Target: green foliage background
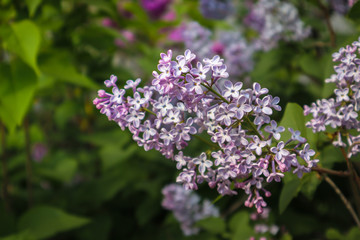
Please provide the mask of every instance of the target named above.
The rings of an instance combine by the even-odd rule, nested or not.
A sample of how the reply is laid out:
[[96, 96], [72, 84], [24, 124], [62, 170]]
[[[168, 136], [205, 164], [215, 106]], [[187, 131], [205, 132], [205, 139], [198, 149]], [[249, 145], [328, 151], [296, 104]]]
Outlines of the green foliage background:
[[[140, 77], [145, 80], [151, 80], [151, 72], [156, 69], [159, 53], [173, 47], [183, 51], [181, 44], [168, 41], [166, 33], [161, 29], [174, 27], [187, 20], [195, 20], [210, 28], [228, 27], [226, 22], [204, 19], [198, 11], [198, 1], [175, 1], [172, 6], [176, 13], [176, 19], [170, 22], [150, 19], [137, 1], [93, 0], [65, 0], [59, 1], [37, 0], [0, 0], [0, 77], [1, 163], [0, 240], [65, 239], [96, 240], [121, 239], [247, 239], [254, 234], [249, 215], [252, 210], [241, 207], [227, 214], [225, 218], [205, 219], [197, 224], [204, 230], [197, 236], [184, 238], [174, 216], [161, 208], [161, 189], [167, 184], [174, 182], [177, 174], [175, 164], [154, 151], [146, 152], [136, 145], [127, 131], [123, 132], [117, 126], [98, 113], [92, 103], [97, 91], [111, 74], [117, 75], [122, 86], [126, 80]], [[332, 89], [324, 85], [322, 81], [333, 73], [331, 54], [340, 47], [357, 39], [360, 34], [360, 2], [341, 21], [351, 29], [346, 32], [337, 32], [336, 47], [330, 45], [330, 37], [322, 13], [315, 1], [292, 1], [300, 10], [302, 19], [313, 29], [312, 37], [300, 43], [283, 43], [277, 48], [267, 52], [258, 53], [255, 57], [255, 68], [251, 75], [251, 79], [270, 89], [270, 94], [280, 96], [284, 111], [276, 116], [283, 126], [299, 129], [306, 136], [313, 147], [323, 153], [319, 156], [322, 165], [331, 168], [344, 169], [346, 165], [342, 160], [341, 153], [326, 145], [320, 136], [314, 134], [304, 126], [306, 119], [302, 113], [302, 106], [322, 97], [329, 97], [332, 93]], [[268, 187], [274, 195], [268, 200], [272, 211], [272, 221], [281, 227], [281, 239], [359, 239], [359, 230], [355, 228], [351, 217], [334, 191], [324, 183], [316, 173], [310, 173], [300, 180], [290, 175], [286, 177], [284, 183]], [[137, 39], [133, 42], [127, 42], [118, 30], [102, 26], [101, 21], [106, 17], [113, 19], [121, 29], [133, 31]], [[243, 196], [224, 197], [216, 203], [223, 213], [240, 202]], [[38, 143], [48, 148], [47, 153], [42, 161], [34, 161], [32, 154]], [[338, 185], [349, 195], [349, 185], [346, 179], [334, 178]], [[206, 198], [215, 199], [216, 194], [205, 187], [199, 191]], [[119, 4], [134, 16], [130, 19], [118, 13]], [[125, 47], [119, 47], [114, 44], [115, 39], [125, 40]], [[195, 142], [193, 150], [202, 144]]]

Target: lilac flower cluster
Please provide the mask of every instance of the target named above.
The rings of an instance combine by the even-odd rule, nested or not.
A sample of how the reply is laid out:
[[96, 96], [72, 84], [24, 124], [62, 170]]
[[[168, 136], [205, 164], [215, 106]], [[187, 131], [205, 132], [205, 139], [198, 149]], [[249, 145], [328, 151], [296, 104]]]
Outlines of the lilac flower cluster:
[[242, 35], [239, 31], [219, 31], [212, 34], [211, 31], [203, 27], [198, 22], [190, 22], [185, 27], [183, 34], [183, 36], [185, 47], [197, 53], [199, 58], [208, 58], [215, 54], [222, 56], [225, 60], [225, 62], [228, 67], [229, 74], [234, 77], [241, 76], [245, 73], [249, 72], [253, 69], [254, 65], [252, 57], [253, 57], [254, 50], [252, 46], [248, 44]]
[[289, 41], [299, 41], [304, 39], [310, 35], [310, 28], [304, 26], [304, 23], [300, 20], [297, 9], [290, 3], [277, 0], [260, 0], [252, 6], [249, 13], [244, 20], [244, 23], [258, 32], [259, 36], [255, 40], [254, 46], [258, 49], [269, 50], [277, 46], [277, 45], [280, 40]]
[[[146, 150], [155, 149], [160, 152], [166, 157], [176, 161], [177, 167], [181, 172], [177, 178], [177, 182], [183, 184], [186, 189], [196, 190], [200, 184], [206, 181], [211, 188], [216, 188], [221, 195], [230, 195], [237, 194], [236, 189], [242, 189], [249, 196], [244, 205], [250, 207], [255, 206], [260, 213], [266, 205], [261, 193], [268, 197], [272, 194], [263, 187], [263, 182], [281, 181], [284, 172], [291, 171], [301, 177], [304, 172], [309, 172], [318, 160], [310, 159], [315, 153], [301, 136], [299, 131], [289, 130], [292, 134], [289, 140], [281, 141], [281, 133], [286, 130], [269, 117], [276, 111], [280, 111], [279, 98], [268, 95], [268, 89], [261, 87], [259, 83], [254, 83], [252, 88], [242, 89], [242, 83], [238, 82], [234, 84], [228, 80], [227, 66], [223, 63], [223, 59], [216, 55], [212, 58], [206, 58], [201, 62], [195, 62], [196, 55], [189, 50], [172, 61], [172, 51], [161, 53], [157, 71], [153, 72], [154, 79], [151, 86], [139, 87], [140, 79], [127, 81], [124, 88], [119, 88], [116, 84], [117, 79], [114, 75], [105, 81], [105, 85], [112, 88], [112, 94], [100, 89], [98, 93], [99, 97], [94, 100], [96, 107], [111, 120], [115, 121], [123, 129], [128, 128], [133, 135], [133, 139]], [[187, 146], [192, 137], [203, 138], [202, 135], [208, 136], [209, 140], [201, 139], [209, 144], [210, 150], [203, 152], [197, 156], [185, 156], [182, 150]], [[303, 158], [305, 165], [300, 164], [297, 157]]]
[[[360, 53], [360, 37], [359, 40], [354, 42], [350, 45], [348, 45], [332, 55], [334, 62], [339, 62], [339, 64], [333, 67], [337, 74], [333, 74], [330, 78], [325, 80], [326, 83], [332, 82], [336, 84], [336, 87], [334, 91], [334, 98], [324, 99], [319, 100], [310, 106], [305, 106], [304, 110], [304, 114], [307, 115], [311, 113], [313, 117], [305, 126], [312, 128], [313, 132], [327, 131], [326, 127], [329, 126], [335, 129], [333, 145], [339, 147], [343, 147], [350, 146], [348, 158], [360, 152], [360, 137], [359, 133], [360, 127], [360, 122], [358, 119], [360, 107], [360, 58], [358, 58]], [[348, 143], [344, 142], [344, 136]], [[348, 132], [351, 130], [357, 130], [352, 132]]]
[[233, 6], [231, 0], [200, 0], [200, 11], [204, 17], [212, 19], [216, 19], [218, 20], [226, 18], [229, 15], [233, 12]]
[[175, 218], [180, 222], [182, 230], [185, 236], [193, 235], [198, 233], [200, 229], [194, 226], [195, 223], [200, 220], [205, 218], [214, 216], [215, 217], [219, 217], [219, 211], [210, 201], [206, 199], [201, 203], [200, 198], [196, 193], [190, 190], [185, 190], [182, 186], [175, 184], [171, 184], [166, 186], [162, 189], [162, 194], [165, 196], [162, 202], [162, 206], [166, 209], [173, 211]]

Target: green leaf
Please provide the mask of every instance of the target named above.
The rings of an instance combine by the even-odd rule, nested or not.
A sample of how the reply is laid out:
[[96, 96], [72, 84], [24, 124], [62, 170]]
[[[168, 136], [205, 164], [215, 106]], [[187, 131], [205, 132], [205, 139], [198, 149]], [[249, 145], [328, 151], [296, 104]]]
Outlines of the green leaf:
[[34, 71], [29, 67], [25, 64], [19, 60], [11, 62], [11, 67], [5, 64], [0, 64], [0, 92], [2, 96], [0, 100], [0, 117], [4, 123], [12, 133], [17, 125], [21, 125], [28, 109], [31, 105], [34, 94], [37, 88], [37, 77]]
[[78, 162], [72, 159], [64, 159], [60, 161], [58, 161], [55, 165], [44, 167], [38, 167], [40, 168], [35, 171], [40, 175], [55, 180], [62, 182], [70, 182], [73, 178], [77, 170], [78, 166]]
[[40, 72], [38, 66], [37, 61], [37, 57], [41, 41], [40, 31], [35, 23], [29, 20], [22, 20], [24, 21], [14, 23], [10, 25], [12, 30], [10, 35], [5, 39], [5, 43], [8, 50], [15, 54], [31, 67], [32, 67], [37, 75]]
[[343, 239], [344, 236], [336, 229], [330, 228], [332, 229], [327, 229], [326, 234], [326, 238], [329, 240], [339, 240]]
[[26, 3], [28, 7], [30, 17], [33, 17], [35, 12], [36, 12], [36, 10], [40, 4], [42, 0], [26, 0]]
[[301, 178], [301, 192], [310, 200], [312, 200], [315, 192], [316, 191], [318, 186], [321, 182], [321, 181], [318, 177], [317, 173], [313, 172], [306, 174]]
[[224, 233], [226, 229], [225, 222], [222, 218], [214, 217], [210, 217], [198, 221], [195, 225], [210, 232], [215, 234], [219, 234]]
[[300, 183], [301, 185], [300, 179], [296, 178], [295, 178], [290, 181], [284, 184], [283, 188], [282, 188], [279, 200], [279, 211], [281, 215], [285, 210], [291, 201], [298, 193], [300, 189]]
[[77, 231], [76, 235], [76, 239], [87, 240], [105, 240], [110, 239], [109, 236], [113, 225], [111, 217], [111, 216], [107, 215], [109, 214], [99, 213], [102, 214], [93, 218], [91, 223]]
[[2, 238], [0, 238], [0, 240], [37, 240], [34, 236], [30, 235], [32, 234], [28, 232], [30, 231], [22, 231], [22, 232], [15, 234], [10, 235]]
[[317, 78], [322, 79], [323, 77], [323, 66], [322, 61], [317, 60], [314, 55], [309, 54], [307, 54], [300, 57], [299, 62], [300, 66], [305, 73]]
[[55, 51], [51, 53], [45, 54], [40, 56], [39, 61], [40, 68], [43, 73], [48, 76], [56, 79], [62, 81], [74, 84], [76, 85], [93, 89], [97, 89], [98, 87], [93, 81], [86, 76], [82, 74], [77, 70], [73, 61], [70, 53], [65, 50], [61, 51]]
[[89, 223], [90, 221], [89, 219], [69, 214], [60, 209], [54, 207], [46, 206], [39, 206], [33, 208], [29, 210], [19, 219], [18, 228], [21, 232], [27, 230], [34, 238], [39, 239], [44, 239], [53, 236], [58, 233], [70, 230], [76, 228], [80, 227]]
[[360, 229], [357, 227], [353, 227], [349, 232], [347, 235], [346, 239], [349, 240], [359, 240], [360, 238]]
[[286, 131], [282, 133], [282, 140], [286, 141], [291, 138], [291, 133], [286, 129], [290, 127], [295, 130], [299, 130], [301, 132], [301, 136], [306, 138], [306, 137], [305, 116], [304, 116], [302, 107], [296, 103], [288, 103], [286, 106], [284, 115], [280, 123], [280, 125], [285, 127]]
[[320, 163], [323, 167], [328, 168], [332, 168], [335, 163], [344, 161], [343, 156], [339, 148], [336, 148], [332, 145], [330, 145], [323, 148], [320, 155], [319, 156]]
[[249, 213], [244, 211], [240, 211], [231, 218], [229, 222], [229, 228], [232, 233], [232, 235], [231, 239], [234, 240], [242, 240], [249, 239], [254, 233], [253, 228], [249, 225], [249, 221], [250, 217], [249, 218]]
[[356, 21], [359, 20], [360, 20], [360, 2], [356, 2], [352, 7], [349, 12], [348, 15], [349, 18]]

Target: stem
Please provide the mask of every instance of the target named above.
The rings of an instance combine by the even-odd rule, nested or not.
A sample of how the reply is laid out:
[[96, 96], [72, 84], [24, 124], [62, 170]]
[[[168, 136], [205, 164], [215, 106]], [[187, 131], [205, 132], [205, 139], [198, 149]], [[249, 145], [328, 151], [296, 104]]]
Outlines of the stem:
[[28, 204], [30, 208], [33, 204], [33, 196], [32, 177], [32, 173], [31, 154], [30, 142], [29, 127], [29, 123], [28, 119], [25, 119], [24, 122], [25, 139], [26, 151], [26, 165], [27, 183], [28, 203]]
[[351, 162], [350, 161], [346, 152], [345, 153], [345, 148], [341, 148], [341, 151], [346, 161], [348, 170], [350, 174], [349, 178], [352, 191], [355, 198], [355, 206], [357, 207], [357, 211], [360, 216], [360, 185], [359, 178], [353, 167]]
[[0, 122], [1, 140], [1, 146], [2, 150], [1, 159], [2, 169], [3, 179], [2, 194], [4, 201], [5, 208], [7, 212], [11, 212], [12, 211], [11, 204], [11, 200], [8, 193], [8, 187], [9, 183], [7, 166], [6, 155], [6, 146], [5, 129], [4, 125]]
[[216, 95], [222, 100], [227, 103], [229, 104], [230, 102], [226, 99], [220, 94], [210, 87], [206, 85], [203, 83], [200, 84]]
[[346, 198], [341, 191], [331, 179], [325, 174], [323, 174], [323, 176], [325, 180], [334, 190], [339, 196], [343, 202], [346, 207], [349, 211], [356, 223], [359, 228], [360, 228], [360, 221], [355, 212], [355, 211], [348, 200]]
[[151, 114], [156, 116], [156, 113], [155, 113], [147, 108], [143, 107], [142, 108], [143, 110]]
[[342, 177], [346, 177], [350, 176], [350, 173], [347, 171], [338, 171], [330, 169], [323, 168], [319, 167], [314, 167], [310, 170], [315, 171], [319, 173], [324, 173], [338, 176]]
[[263, 139], [263, 138], [259, 132], [256, 127], [253, 123], [248, 117], [249, 116], [244, 116], [244, 118], [250, 126], [257, 136], [261, 139]]
[[237, 201], [230, 206], [227, 210], [227, 211], [222, 214], [221, 217], [225, 218], [231, 214], [231, 213], [235, 212], [238, 208], [242, 206], [246, 200], [248, 196], [245, 193], [243, 197], [242, 197]]
[[319, 0], [317, 1], [319, 6], [322, 11], [325, 18], [325, 21], [330, 35], [330, 39], [331, 45], [332, 47], [336, 47], [336, 35], [330, 21], [330, 17], [328, 9], [321, 1], [322, 0]]
[[202, 137], [198, 135], [191, 135], [203, 142], [210, 146], [212, 149], [217, 149], [219, 146], [216, 144], [209, 141], [208, 141]]

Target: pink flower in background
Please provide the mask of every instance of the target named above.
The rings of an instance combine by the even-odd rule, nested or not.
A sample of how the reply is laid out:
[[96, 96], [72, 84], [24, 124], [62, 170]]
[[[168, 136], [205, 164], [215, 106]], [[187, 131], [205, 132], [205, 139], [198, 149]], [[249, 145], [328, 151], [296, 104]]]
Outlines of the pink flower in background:
[[152, 18], [159, 18], [165, 12], [168, 5], [171, 1], [172, 0], [141, 0], [141, 4], [142, 6]]
[[117, 45], [119, 47], [125, 47], [126, 45], [126, 43], [133, 43], [135, 40], [135, 36], [133, 32], [129, 30], [123, 30], [121, 31], [120, 31], [122, 35], [124, 38], [125, 39], [121, 39], [119, 38], [115, 40], [115, 45]]
[[116, 22], [115, 22], [110, 18], [104, 18], [102, 21], [102, 25], [106, 27], [116, 28], [117, 26]]
[[48, 150], [47, 146], [41, 143], [37, 143], [33, 145], [31, 155], [32, 155], [32, 159], [36, 162], [41, 162], [44, 157], [45, 157], [48, 152]]

